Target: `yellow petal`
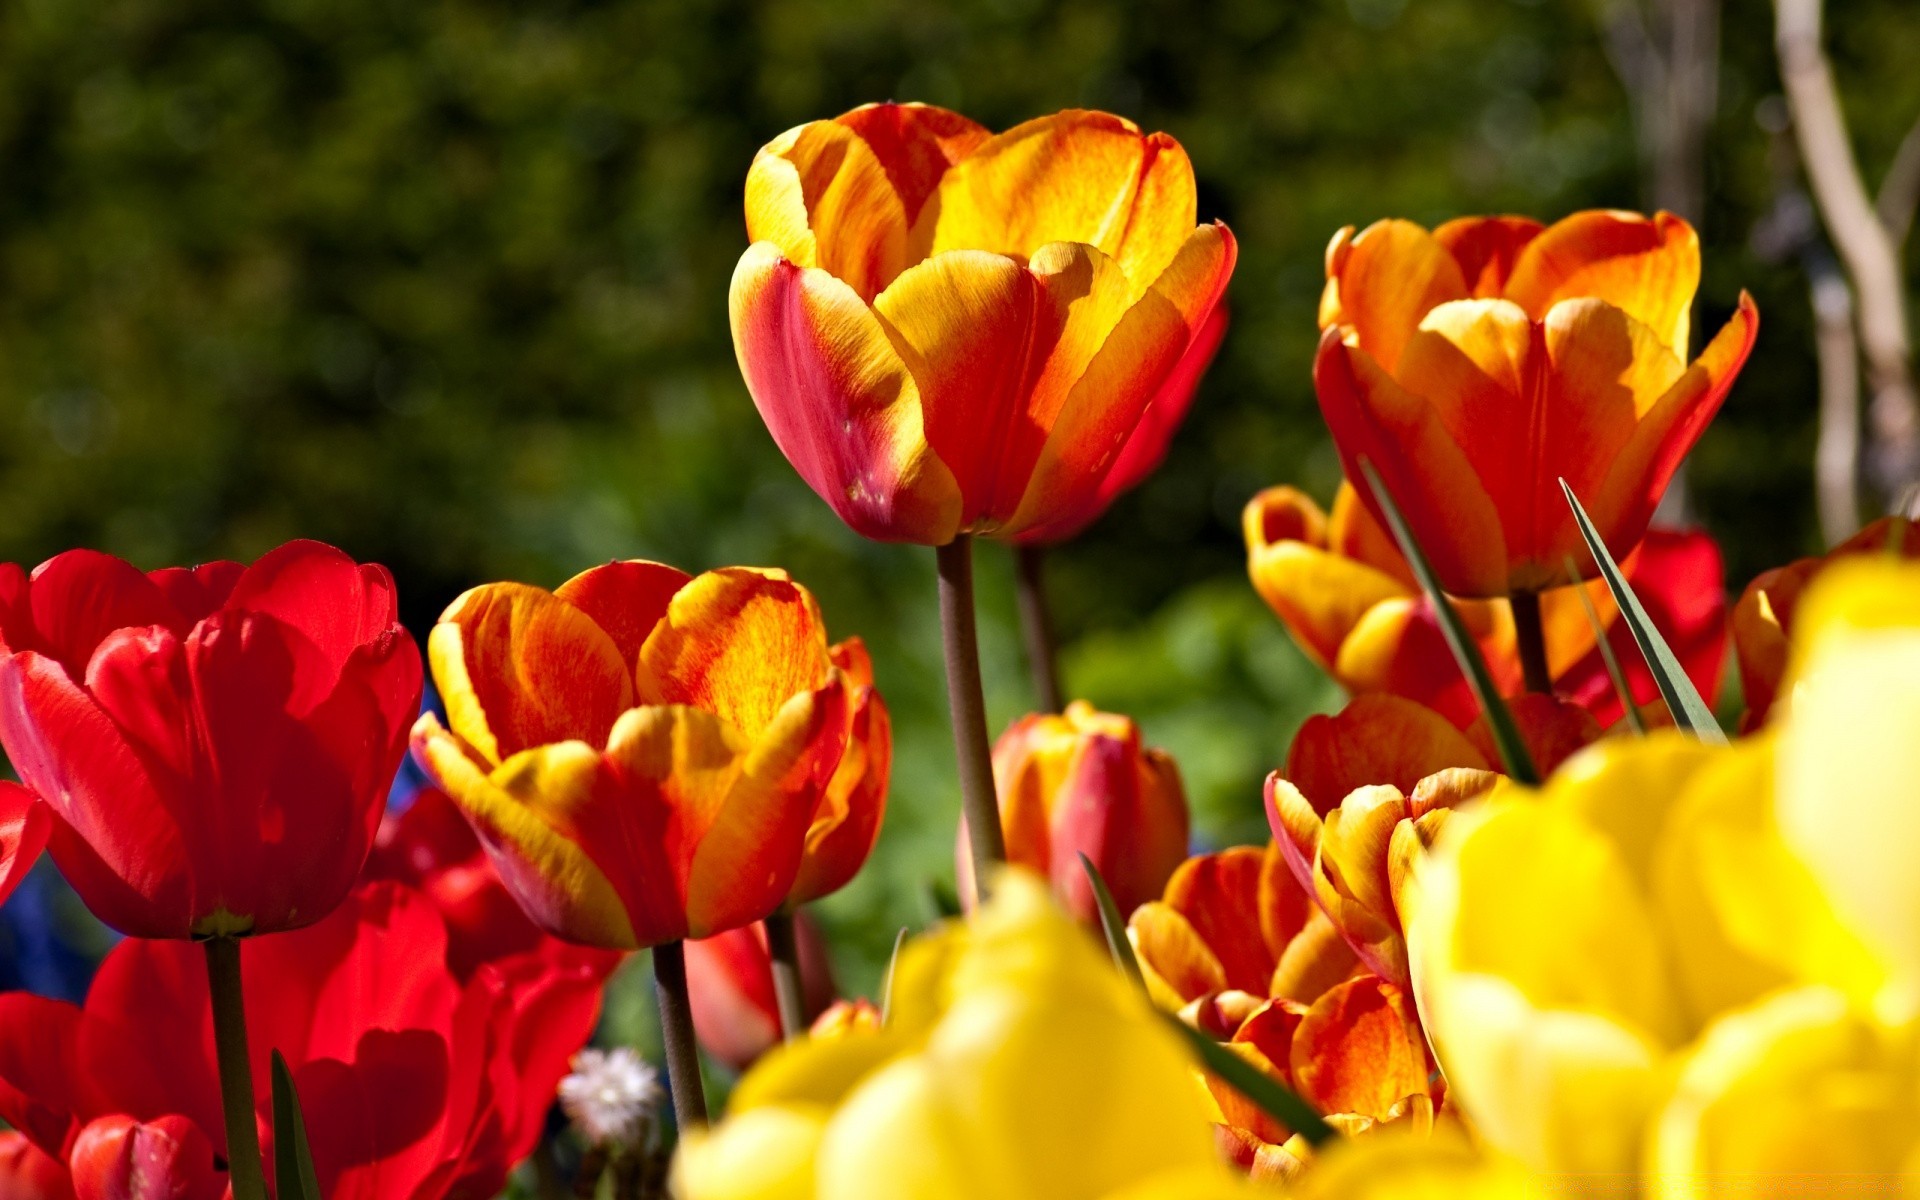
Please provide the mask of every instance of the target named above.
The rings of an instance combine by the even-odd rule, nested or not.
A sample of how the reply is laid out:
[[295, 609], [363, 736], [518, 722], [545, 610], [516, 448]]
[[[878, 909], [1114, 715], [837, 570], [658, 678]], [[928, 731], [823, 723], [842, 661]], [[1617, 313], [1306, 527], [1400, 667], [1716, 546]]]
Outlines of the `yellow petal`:
[[815, 1200], [815, 1162], [825, 1125], [825, 1112], [801, 1107], [764, 1107], [733, 1116], [711, 1130], [691, 1130], [682, 1137], [673, 1161], [673, 1193], [683, 1200]]

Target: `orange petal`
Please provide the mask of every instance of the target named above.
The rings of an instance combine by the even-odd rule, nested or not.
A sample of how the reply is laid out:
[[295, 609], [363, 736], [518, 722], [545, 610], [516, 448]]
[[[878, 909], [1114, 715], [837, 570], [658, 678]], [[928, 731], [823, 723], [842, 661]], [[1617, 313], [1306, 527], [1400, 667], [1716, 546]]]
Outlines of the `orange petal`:
[[[1334, 676], [1353, 694], [1388, 692], [1430, 707], [1456, 725], [1468, 724], [1479, 709], [1443, 635], [1431, 606], [1423, 597], [1410, 597], [1382, 603], [1369, 610], [1345, 640], [1333, 668]], [[1472, 612], [1485, 606], [1471, 602], [1456, 602], [1456, 609], [1473, 626]], [[1489, 653], [1489, 665], [1499, 680], [1502, 663]], [[1519, 678], [1517, 659], [1511, 672], [1516, 685]]]
[[1387, 784], [1409, 793], [1422, 778], [1447, 767], [1487, 767], [1488, 759], [1440, 715], [1412, 701], [1385, 694], [1356, 697], [1337, 716], [1315, 715], [1302, 725], [1289, 752], [1285, 775], [1320, 813], [1327, 813], [1354, 789], [1371, 784]]
[[1164, 989], [1168, 995], [1155, 997], [1164, 1007], [1175, 1007], [1194, 999], [1224, 990], [1228, 986], [1225, 968], [1208, 943], [1181, 912], [1170, 905], [1156, 901], [1138, 907], [1128, 920], [1128, 936], [1152, 990]]
[[746, 185], [746, 215], [749, 240], [769, 243], [796, 266], [823, 269], [847, 284], [862, 300], [869, 300], [909, 263], [910, 219], [877, 155], [853, 129], [834, 121], [814, 121], [786, 132], [762, 148], [751, 164]]
[[1161, 274], [1195, 226], [1197, 197], [1191, 164], [1179, 144], [1166, 134], [1143, 135], [1130, 121], [1104, 113], [1070, 110], [1020, 124], [982, 143], [944, 175], [935, 198], [920, 215], [921, 237], [930, 229], [930, 255], [953, 249], [988, 250], [1026, 260], [1050, 243], [1071, 242], [1094, 246], [1118, 261], [1121, 271], [1143, 289]]
[[1408, 595], [1408, 589], [1395, 579], [1357, 561], [1321, 549], [1327, 525], [1317, 506], [1293, 488], [1268, 488], [1250, 501], [1242, 516], [1248, 545], [1248, 571], [1256, 590], [1282, 621], [1305, 652], [1323, 666], [1331, 669], [1350, 631], [1378, 604]]
[[558, 588], [554, 594], [583, 612], [613, 639], [629, 669], [638, 662], [641, 646], [665, 612], [673, 595], [693, 578], [686, 573], [665, 564], [642, 560], [612, 562], [580, 573]]
[[1388, 531], [1362, 502], [1352, 483], [1344, 478], [1336, 493], [1327, 528], [1327, 545], [1332, 551], [1377, 569], [1400, 581], [1410, 593], [1418, 591], [1418, 585], [1407, 562]]
[[[1429, 401], [1402, 388], [1366, 353], [1345, 343], [1337, 330], [1323, 336], [1314, 366], [1317, 398], [1350, 479], [1360, 477], [1359, 461], [1366, 457], [1377, 469], [1446, 590], [1470, 597], [1506, 594], [1508, 584], [1501, 516], [1461, 446], [1452, 437]], [[1370, 498], [1362, 497], [1377, 520], [1381, 512]]]
[[1514, 267], [1522, 251], [1545, 227], [1538, 221], [1521, 216], [1458, 217], [1436, 228], [1432, 237], [1456, 259], [1472, 298], [1495, 298], [1503, 295]]
[[[845, 748], [809, 825], [803, 861], [787, 901], [791, 908], [838, 890], [853, 878], [872, 851], [884, 817], [892, 754], [891, 727], [887, 708], [870, 683], [855, 685], [855, 676], [847, 674], [852, 697]], [[857, 640], [842, 645], [856, 648], [859, 664], [865, 664], [865, 652]], [[842, 647], [834, 647], [836, 661], [842, 660]], [[871, 666], [865, 666], [865, 677], [871, 679]]]
[[689, 705], [713, 713], [746, 737], [757, 737], [793, 697], [825, 686], [832, 668], [823, 618], [813, 595], [778, 569], [727, 568], [703, 573], [676, 592], [639, 653], [636, 677], [640, 704]]
[[1643, 415], [1631, 438], [1612, 462], [1606, 478], [1592, 495], [1579, 496], [1609, 547], [1619, 558], [1639, 540], [1671, 477], [1717, 411], [1750, 352], [1757, 334], [1759, 316], [1751, 298], [1743, 292], [1736, 312], [1695, 361]]
[[[610, 785], [600, 768], [600, 753], [582, 743], [564, 743], [535, 750], [502, 767], [491, 778], [430, 713], [422, 716], [413, 733], [414, 756], [467, 817], [508, 889], [534, 922], [553, 935], [579, 943], [626, 950], [644, 944], [629, 917], [628, 904], [609, 876], [571, 833], [576, 825], [575, 815], [595, 803], [596, 793]], [[670, 920], [665, 929], [648, 930], [666, 940], [679, 935]]]
[[[1599, 739], [1603, 732], [1598, 723], [1585, 707], [1559, 697], [1533, 693], [1526, 693], [1506, 700], [1522, 740], [1543, 777], [1577, 750]], [[1468, 729], [1466, 737], [1492, 762], [1499, 762], [1491, 733], [1483, 716]]]
[[[1344, 245], [1338, 237], [1329, 252], [1328, 275], [1337, 290], [1336, 310], [1342, 323], [1357, 334], [1356, 344], [1391, 374], [1399, 377], [1398, 364], [1404, 347], [1425, 314], [1439, 304], [1468, 297], [1468, 285], [1455, 258], [1426, 229], [1405, 220], [1385, 220], [1372, 225]], [[1323, 304], [1323, 329], [1329, 309]]]
[[1176, 869], [1165, 890], [1164, 902], [1185, 917], [1222, 965], [1226, 987], [1263, 995], [1274, 965], [1274, 954], [1262, 928], [1269, 909], [1292, 902], [1299, 909], [1295, 922], [1305, 921], [1305, 895], [1294, 888], [1292, 894], [1269, 885], [1270, 864], [1267, 852], [1257, 847], [1234, 847], [1224, 851], [1190, 858]]
[[[1282, 1084], [1290, 1084], [1288, 1063], [1292, 1043], [1301, 1018], [1301, 1007], [1285, 1001], [1272, 1001], [1247, 1019], [1227, 1046], [1269, 1076]], [[1261, 1142], [1276, 1144], [1284, 1143], [1293, 1133], [1286, 1125], [1265, 1113], [1237, 1090], [1214, 1076], [1207, 1075], [1208, 1086], [1227, 1123], [1246, 1132]]]
[[730, 294], [730, 318], [739, 364], [756, 405], [781, 450], [805, 480], [858, 533], [881, 540], [943, 545], [959, 531], [960, 493], [952, 475], [928, 447], [917, 386], [875, 316], [853, 289], [824, 271], [798, 267], [769, 242], [750, 246], [735, 271]]
[[583, 612], [543, 589], [505, 582], [471, 589], [455, 600], [428, 637], [429, 660], [453, 731], [495, 766], [523, 749], [575, 739], [594, 746], [603, 744], [617, 717], [634, 702], [630, 670], [613, 639]]
[[1358, 960], [1349, 943], [1324, 912], [1315, 907], [1303, 929], [1285, 946], [1269, 983], [1269, 995], [1307, 1004], [1354, 972]]
[[1385, 1120], [1407, 1096], [1428, 1094], [1430, 1067], [1412, 1001], [1405, 993], [1377, 977], [1359, 976], [1329, 991], [1312, 1005], [1297, 1028], [1292, 1045], [1291, 1070], [1301, 1096], [1324, 1112], [1356, 1114]]
[[909, 225], [913, 224], [951, 166], [971, 154], [992, 136], [988, 130], [960, 114], [939, 107], [917, 103], [876, 103], [859, 107], [834, 119], [858, 134], [879, 161], [903, 207]]
[[1676, 357], [1684, 358], [1688, 346], [1689, 314], [1700, 276], [1699, 239], [1686, 221], [1663, 211], [1651, 218], [1621, 211], [1593, 210], [1571, 215], [1543, 230], [1527, 244], [1514, 267], [1505, 294], [1540, 321], [1558, 301], [1589, 296], [1603, 300], [1650, 328]]

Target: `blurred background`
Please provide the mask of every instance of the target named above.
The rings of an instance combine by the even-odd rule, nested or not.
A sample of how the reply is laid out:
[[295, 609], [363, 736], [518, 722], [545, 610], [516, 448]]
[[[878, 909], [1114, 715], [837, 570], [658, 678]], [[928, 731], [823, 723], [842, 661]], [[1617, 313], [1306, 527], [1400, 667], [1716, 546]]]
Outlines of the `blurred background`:
[[[1813, 473], [1819, 396], [1809, 272], [1830, 271], [1795, 158], [1765, 0], [957, 0], [429, 0], [415, 5], [356, 0], [13, 0], [0, 14], [0, 558], [32, 564], [73, 545], [97, 546], [146, 566], [255, 555], [295, 535], [322, 538], [394, 569], [416, 634], [465, 586], [506, 577], [554, 585], [595, 561], [644, 555], [694, 570], [731, 563], [782, 564], [817, 592], [836, 636], [866, 637], [895, 720], [899, 753], [888, 829], [863, 878], [821, 907], [846, 987], [871, 989], [897, 926], [921, 919], [925, 881], [950, 874], [956, 808], [928, 550], [869, 545], [845, 529], [788, 468], [762, 427], [734, 366], [724, 300], [744, 240], [740, 187], [755, 148], [787, 127], [879, 98], [938, 102], [996, 128], [1069, 105], [1108, 108], [1180, 138], [1198, 167], [1202, 218], [1222, 217], [1241, 239], [1228, 341], [1162, 471], [1051, 562], [1068, 691], [1137, 717], [1183, 767], [1203, 845], [1265, 838], [1257, 786], [1305, 715], [1338, 702], [1247, 586], [1237, 514], [1262, 485], [1291, 481], [1328, 500], [1339, 476], [1308, 378], [1325, 243], [1337, 228], [1398, 214], [1432, 225], [1460, 213], [1512, 211], [1550, 219], [1587, 206], [1678, 207], [1701, 226], [1706, 271], [1697, 328], [1717, 330], [1744, 286], [1764, 314], [1759, 348], [1690, 466], [1690, 516], [1723, 540], [1734, 590], [1762, 568], [1820, 548]], [[1920, 108], [1920, 7], [1911, 0], [1833, 0], [1826, 42], [1868, 186], [1885, 175]], [[1033, 705], [1018, 652], [1007, 555], [982, 551], [982, 633], [995, 731]], [[1660, 55], [1688, 37], [1673, 14], [1719, 11], [1688, 63]], [[56, 918], [93, 937], [55, 894], [44, 917], [10, 905], [16, 941]], [[1658, 131], [1688, 104], [1694, 116], [1676, 139]]]

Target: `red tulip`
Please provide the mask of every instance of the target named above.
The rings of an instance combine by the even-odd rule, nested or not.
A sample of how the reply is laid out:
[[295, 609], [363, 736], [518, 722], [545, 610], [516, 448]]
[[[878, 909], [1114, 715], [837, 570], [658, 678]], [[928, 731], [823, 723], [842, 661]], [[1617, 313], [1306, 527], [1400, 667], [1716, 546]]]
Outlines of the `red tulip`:
[[27, 577], [16, 566], [0, 566], [0, 742], [24, 780], [52, 808], [51, 850], [62, 871], [97, 916], [125, 933], [145, 937], [185, 938], [283, 931], [318, 922], [346, 896], [368, 852], [420, 696], [421, 664], [416, 645], [398, 622], [390, 574], [316, 542], [291, 542], [245, 567], [230, 562], [144, 574], [116, 557], [77, 549], [48, 560]]
[[[764, 924], [758, 923], [686, 943], [686, 964], [694, 1028], [702, 1047], [715, 1059], [741, 1072], [781, 1040], [781, 1027]], [[796, 913], [794, 920], [807, 1021], [821, 1015], [835, 999], [836, 991], [824, 941], [805, 913]]]
[[47, 841], [52, 823], [46, 806], [28, 789], [7, 781], [0, 781], [0, 904], [4, 902], [33, 866]]
[[[569, 1058], [591, 1034], [611, 956], [545, 939], [536, 950], [482, 963], [463, 985], [447, 967], [447, 927], [427, 896], [391, 882], [357, 889], [330, 917], [307, 929], [257, 942], [243, 961], [255, 1077], [266, 1079], [271, 1048], [284, 1054], [299, 1089], [321, 1191], [332, 1200], [420, 1200], [495, 1195], [513, 1164], [530, 1152]], [[127, 940], [107, 955], [83, 1008], [17, 992], [0, 996], [0, 1115], [44, 1153], [69, 1162], [85, 1197], [85, 1171], [110, 1180], [117, 1154], [159, 1154], [162, 1134], [185, 1154], [196, 1131], [218, 1155], [226, 1146], [203, 965], [195, 948], [177, 941]], [[268, 1133], [267, 1097], [262, 1095], [258, 1120]]]
[[217, 1170], [212, 1145], [192, 1120], [174, 1113], [144, 1124], [122, 1113], [95, 1119], [79, 1133], [69, 1157], [75, 1200], [219, 1200], [226, 1188], [225, 1173]]

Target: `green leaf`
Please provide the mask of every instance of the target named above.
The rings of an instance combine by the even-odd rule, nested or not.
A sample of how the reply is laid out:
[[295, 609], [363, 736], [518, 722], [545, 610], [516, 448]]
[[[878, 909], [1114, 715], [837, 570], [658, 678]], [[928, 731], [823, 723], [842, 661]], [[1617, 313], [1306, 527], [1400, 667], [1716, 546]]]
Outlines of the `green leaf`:
[[1710, 708], [1703, 700], [1633, 592], [1570, 485], [1563, 478], [1559, 481], [1581, 532], [1677, 725], [1707, 742], [1725, 744], [1727, 740]]
[[[1572, 585], [1587, 619], [1608, 676], [1623, 706], [1625, 718], [1637, 734], [1644, 735], [1647, 730], [1617, 657], [1614, 653], [1597, 611], [1585, 586], [1577, 583]], [[1577, 579], [1581, 576], [1573, 556], [1567, 555], [1563, 561], [1570, 579]]]
[[908, 936], [908, 929], [903, 926], [898, 931], [882, 983], [880, 1019], [883, 1027], [887, 1024], [892, 1010], [894, 989], [898, 966], [903, 947]]
[[1313, 1107], [1297, 1094], [1271, 1078], [1227, 1047], [1169, 1015], [1165, 1018], [1183, 1036], [1207, 1070], [1223, 1080], [1270, 1116], [1279, 1121], [1312, 1145], [1319, 1146], [1336, 1137], [1337, 1133]]
[[1115, 964], [1136, 984], [1145, 990], [1144, 979], [1127, 934], [1126, 925], [1108, 888], [1098, 869], [1085, 853], [1081, 851], [1079, 858], [1094, 892], [1104, 934]]
[[1478, 646], [1441, 587], [1427, 558], [1415, 540], [1399, 508], [1371, 463], [1363, 457], [1359, 463], [1366, 485], [1379, 505], [1399, 548], [1410, 565], [1438, 619], [1444, 637], [1487, 720], [1492, 737], [1507, 775], [1517, 782], [1536, 786], [1541, 779], [1506, 703], [1495, 686]]
[[290, 1072], [278, 1049], [272, 1052], [272, 1103], [274, 1130], [276, 1194], [280, 1200], [322, 1200], [310, 1152], [298, 1094]]

